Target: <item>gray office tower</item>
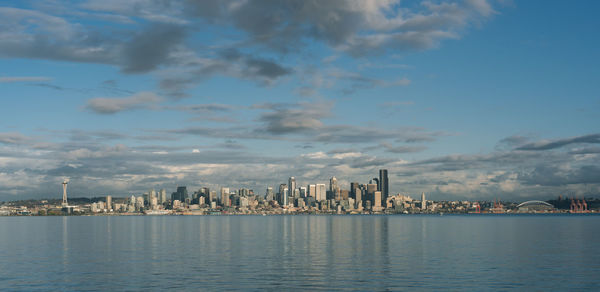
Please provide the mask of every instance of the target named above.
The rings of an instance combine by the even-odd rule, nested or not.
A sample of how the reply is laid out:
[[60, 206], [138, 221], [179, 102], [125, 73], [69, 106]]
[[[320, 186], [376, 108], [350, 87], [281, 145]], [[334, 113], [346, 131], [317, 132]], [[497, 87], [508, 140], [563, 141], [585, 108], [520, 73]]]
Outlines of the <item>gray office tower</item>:
[[188, 197], [188, 195], [187, 188], [184, 186], [180, 186], [182, 187], [177, 187], [177, 191], [173, 193], [171, 197], [172, 201], [177, 200], [178, 200], [181, 202], [185, 202]]
[[381, 195], [381, 200], [385, 203], [389, 195], [389, 186], [388, 173], [387, 169], [380, 169], [379, 172], [379, 187], [382, 194]]

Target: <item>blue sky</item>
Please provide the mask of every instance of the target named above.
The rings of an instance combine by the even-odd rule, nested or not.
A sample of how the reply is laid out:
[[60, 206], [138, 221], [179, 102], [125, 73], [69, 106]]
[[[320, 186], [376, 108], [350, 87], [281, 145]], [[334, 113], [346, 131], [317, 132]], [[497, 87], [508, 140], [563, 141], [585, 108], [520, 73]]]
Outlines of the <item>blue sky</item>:
[[391, 192], [414, 195], [425, 192], [433, 199], [546, 199], [558, 196], [594, 196], [600, 192], [599, 70], [597, 1], [458, 1], [149, 1], [43, 1], [0, 1], [0, 201], [34, 197], [53, 197], [60, 193], [60, 181], [69, 178], [71, 196], [87, 196], [140, 194], [151, 188], [173, 189], [178, 185], [240, 188], [249, 187], [262, 194], [266, 186], [274, 186], [295, 175], [300, 185], [324, 182], [335, 175], [346, 188], [350, 181], [367, 182], [381, 167], [390, 170]]

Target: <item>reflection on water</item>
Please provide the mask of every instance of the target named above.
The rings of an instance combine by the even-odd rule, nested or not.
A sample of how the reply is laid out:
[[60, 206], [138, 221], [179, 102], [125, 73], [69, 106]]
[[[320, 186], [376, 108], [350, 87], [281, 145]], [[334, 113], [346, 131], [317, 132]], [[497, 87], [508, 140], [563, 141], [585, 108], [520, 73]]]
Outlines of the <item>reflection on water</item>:
[[596, 216], [242, 216], [149, 216], [118, 217], [0, 217], [0, 288], [29, 290], [132, 289], [319, 289], [398, 290], [414, 288], [444, 290], [450, 288], [503, 290], [507, 289], [562, 290], [578, 288], [587, 289], [599, 286], [600, 257], [596, 251], [597, 233], [600, 217]]

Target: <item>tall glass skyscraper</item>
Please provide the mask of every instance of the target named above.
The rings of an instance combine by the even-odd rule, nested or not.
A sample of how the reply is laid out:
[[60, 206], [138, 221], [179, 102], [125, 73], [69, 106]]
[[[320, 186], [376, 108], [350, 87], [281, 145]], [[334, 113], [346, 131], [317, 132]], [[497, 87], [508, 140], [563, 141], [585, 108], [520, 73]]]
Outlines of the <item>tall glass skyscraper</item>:
[[290, 177], [288, 181], [288, 194], [285, 199], [284, 201], [284, 205], [285, 205], [289, 204], [288, 199], [287, 197], [292, 196], [293, 196], [296, 189], [296, 182], [295, 177]]
[[380, 169], [379, 172], [379, 182], [382, 199], [383, 202], [387, 202], [386, 201], [389, 195], [389, 186], [388, 173], [387, 169]]

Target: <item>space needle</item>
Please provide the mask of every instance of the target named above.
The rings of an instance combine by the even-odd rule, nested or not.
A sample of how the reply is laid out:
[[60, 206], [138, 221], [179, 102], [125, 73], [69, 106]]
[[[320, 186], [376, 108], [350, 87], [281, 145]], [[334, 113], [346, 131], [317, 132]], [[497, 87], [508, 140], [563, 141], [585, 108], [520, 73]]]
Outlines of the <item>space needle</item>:
[[67, 196], [67, 187], [68, 181], [66, 180], [64, 180], [62, 184], [63, 188], [62, 206], [63, 207], [68, 207]]

